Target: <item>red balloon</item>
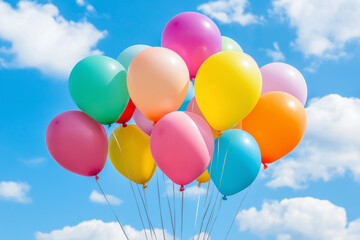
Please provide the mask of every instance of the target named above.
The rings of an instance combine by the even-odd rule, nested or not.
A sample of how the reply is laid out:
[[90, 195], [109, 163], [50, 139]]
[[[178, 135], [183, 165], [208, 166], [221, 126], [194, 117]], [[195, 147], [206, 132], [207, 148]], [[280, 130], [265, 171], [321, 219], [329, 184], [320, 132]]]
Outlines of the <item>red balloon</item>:
[[126, 126], [126, 122], [128, 122], [131, 118], [132, 117], [135, 110], [135, 106], [131, 99], [130, 99], [126, 108], [123, 113], [120, 117], [116, 122], [116, 123], [121, 124], [123, 124], [124, 128]]
[[51, 155], [58, 164], [67, 170], [74, 173], [85, 176], [95, 176], [102, 170], [105, 164], [108, 150], [108, 144], [106, 132], [103, 126], [92, 118], [80, 111], [67, 111], [56, 116], [50, 123], [46, 132], [46, 145]]

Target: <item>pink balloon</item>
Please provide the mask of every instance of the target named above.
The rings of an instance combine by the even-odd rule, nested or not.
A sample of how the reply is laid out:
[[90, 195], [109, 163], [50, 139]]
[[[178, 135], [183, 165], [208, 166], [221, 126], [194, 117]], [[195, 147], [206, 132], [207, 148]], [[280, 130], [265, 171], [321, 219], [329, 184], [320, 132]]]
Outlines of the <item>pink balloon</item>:
[[262, 95], [269, 92], [276, 91], [280, 91], [288, 93], [294, 96], [304, 105], [305, 105], [307, 97], [307, 85], [305, 80], [303, 76], [297, 69], [290, 65], [284, 63], [277, 62], [271, 63], [264, 66], [260, 68], [261, 73], [263, 82], [262, 89]]
[[203, 14], [192, 12], [187, 12], [176, 15], [168, 22], [163, 31], [162, 36], [161, 45], [178, 53], [183, 58], [187, 65], [190, 73], [191, 78], [195, 77], [200, 65], [210, 56], [221, 51], [221, 35], [219, 30], [215, 23], [209, 18]]
[[85, 176], [96, 176], [103, 168], [106, 161], [108, 147], [107, 136], [104, 127], [96, 121], [81, 111], [67, 111], [56, 116], [50, 123], [46, 132], [46, 144], [51, 155], [60, 166], [71, 172]]
[[153, 122], [149, 120], [136, 108], [134, 114], [133, 113], [133, 118], [138, 127], [144, 132], [148, 135], [151, 136], [151, 135], [153, 128]]
[[159, 121], [155, 126], [152, 133], [150, 143], [151, 151], [155, 161], [160, 169], [174, 182], [181, 186], [180, 192], [184, 190], [183, 186], [192, 182], [204, 172], [210, 163], [214, 150], [214, 141], [212, 132], [206, 121], [194, 113], [177, 111], [168, 114], [161, 119]]
[[187, 107], [186, 111], [194, 113], [198, 115], [204, 119], [205, 121], [205, 118], [198, 106], [197, 102], [196, 101], [195, 97], [193, 98], [192, 98]]

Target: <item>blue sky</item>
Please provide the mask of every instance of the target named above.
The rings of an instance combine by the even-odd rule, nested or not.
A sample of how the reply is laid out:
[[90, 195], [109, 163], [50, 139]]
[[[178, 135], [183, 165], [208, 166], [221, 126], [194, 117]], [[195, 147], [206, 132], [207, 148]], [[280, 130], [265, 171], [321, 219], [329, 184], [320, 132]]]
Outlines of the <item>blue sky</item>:
[[[100, 53], [115, 58], [126, 47], [136, 44], [159, 46], [162, 30], [171, 17], [185, 11], [200, 11], [213, 19], [223, 35], [235, 39], [261, 66], [274, 61], [283, 61], [296, 67], [302, 72], [307, 82], [309, 91], [307, 107], [308, 127], [304, 139], [295, 151], [260, 173], [242, 207], [228, 239], [360, 239], [360, 137], [360, 27], [360, 4], [358, 0], [318, 1], [305, 0], [301, 1], [282, 0], [260, 1], [234, 0], [208, 1], [114, 1], [77, 0], [65, 1], [0, 1], [0, 154], [0, 239], [8, 240], [91, 239], [119, 239], [120, 231], [111, 212], [99, 196], [95, 180], [69, 173], [56, 164], [47, 151], [45, 143], [45, 133], [47, 125], [54, 116], [66, 110], [77, 109], [69, 94], [67, 80], [70, 70], [77, 61], [87, 56]], [[135, 239], [144, 239], [142, 228], [129, 184], [112, 166], [109, 160], [100, 175], [100, 182], [106, 194], [112, 195], [114, 208], [122, 223]], [[211, 234], [211, 239], [223, 239], [235, 213], [238, 205], [246, 191], [223, 202], [217, 224]], [[204, 199], [204, 191], [191, 187], [185, 197], [185, 219], [183, 240], [192, 237], [198, 193], [200, 193], [200, 217]], [[150, 216], [154, 227], [161, 228], [155, 175], [148, 185], [147, 194]], [[166, 201], [166, 189], [172, 185], [164, 182], [159, 172], [160, 191], [166, 230], [172, 236]], [[177, 220], [176, 236], [180, 238], [180, 197], [176, 196]]]

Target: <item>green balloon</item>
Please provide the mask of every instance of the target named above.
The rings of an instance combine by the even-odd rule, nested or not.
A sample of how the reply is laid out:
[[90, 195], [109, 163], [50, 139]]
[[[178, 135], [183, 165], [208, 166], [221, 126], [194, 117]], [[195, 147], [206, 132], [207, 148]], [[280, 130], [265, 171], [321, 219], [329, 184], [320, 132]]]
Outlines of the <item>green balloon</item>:
[[243, 50], [239, 44], [234, 40], [228, 37], [222, 36], [222, 44], [221, 51], [232, 51], [243, 52]]
[[69, 90], [72, 98], [76, 104], [81, 110], [100, 123], [107, 125], [116, 122], [124, 111], [129, 101], [129, 94], [127, 89], [126, 76], [126, 71], [120, 63], [114, 59], [104, 56], [97, 55], [88, 57], [77, 63], [70, 74], [69, 83]]

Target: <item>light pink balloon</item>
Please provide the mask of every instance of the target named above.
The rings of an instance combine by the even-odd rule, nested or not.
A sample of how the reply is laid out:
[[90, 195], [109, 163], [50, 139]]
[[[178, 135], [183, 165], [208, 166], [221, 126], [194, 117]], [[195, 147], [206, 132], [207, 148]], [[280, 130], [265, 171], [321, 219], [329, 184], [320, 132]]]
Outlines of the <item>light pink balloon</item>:
[[104, 127], [96, 121], [81, 111], [67, 111], [56, 116], [50, 123], [46, 132], [46, 144], [51, 155], [58, 164], [67, 170], [74, 173], [85, 176], [96, 176], [103, 168], [106, 161], [108, 147], [107, 136]]
[[151, 151], [155, 161], [160, 169], [174, 182], [179, 185], [182, 185], [180, 191], [184, 190], [183, 186], [192, 182], [204, 172], [210, 163], [214, 150], [214, 141], [212, 132], [206, 121], [196, 114], [189, 112], [176, 111], [168, 114], [161, 119], [155, 126], [152, 133], [150, 143]]
[[305, 80], [303, 76], [297, 69], [290, 65], [284, 63], [277, 62], [271, 63], [264, 66], [260, 68], [261, 73], [263, 82], [262, 89], [262, 95], [269, 92], [276, 91], [280, 91], [288, 93], [294, 96], [304, 105], [305, 105], [307, 97], [307, 85]]
[[138, 127], [144, 132], [148, 135], [151, 136], [151, 135], [153, 128], [153, 122], [149, 120], [136, 108], [134, 114], [133, 113], [133, 118]]

